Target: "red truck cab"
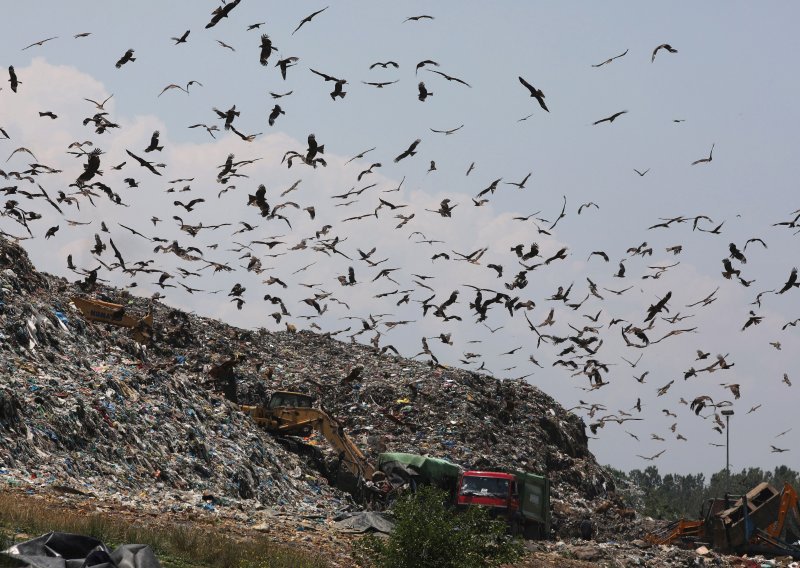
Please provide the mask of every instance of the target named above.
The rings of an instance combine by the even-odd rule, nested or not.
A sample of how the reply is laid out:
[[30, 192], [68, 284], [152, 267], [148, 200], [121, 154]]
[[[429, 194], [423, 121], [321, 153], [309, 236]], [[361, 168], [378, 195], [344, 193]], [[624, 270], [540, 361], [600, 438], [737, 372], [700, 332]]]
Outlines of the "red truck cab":
[[476, 505], [490, 507], [495, 514], [510, 520], [519, 509], [519, 497], [515, 475], [500, 472], [478, 471], [466, 471], [461, 476], [458, 483], [457, 502], [458, 506]]

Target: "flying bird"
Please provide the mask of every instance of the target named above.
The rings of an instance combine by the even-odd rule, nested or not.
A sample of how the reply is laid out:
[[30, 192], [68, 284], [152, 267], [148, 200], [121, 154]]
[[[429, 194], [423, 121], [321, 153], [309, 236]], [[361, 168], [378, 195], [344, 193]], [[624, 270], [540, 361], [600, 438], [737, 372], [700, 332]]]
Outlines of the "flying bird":
[[286, 80], [286, 74], [288, 68], [296, 65], [299, 60], [299, 57], [289, 57], [277, 61], [275, 66], [280, 68], [283, 80]]
[[615, 113], [605, 118], [603, 118], [594, 122], [593, 121], [593, 125], [597, 125], [603, 122], [607, 122], [611, 123], [617, 118], [622, 115], [627, 113], [628, 111], [627, 110], [623, 110]]
[[645, 456], [637, 454], [637, 457], [650, 461], [654, 460], [663, 454], [667, 450], [663, 450], [651, 456]]
[[18, 85], [22, 82], [18, 80], [18, 79], [14, 68], [12, 64], [8, 69], [9, 75], [9, 80], [11, 89], [15, 94], [17, 91]]
[[379, 66], [385, 69], [387, 66], [391, 66], [395, 68], [395, 69], [399, 68], [399, 64], [394, 61], [388, 60], [390, 61], [382, 62], [376, 62], [370, 65], [369, 69], [373, 69], [377, 66]]
[[662, 44], [658, 46], [657, 46], [652, 53], [651, 62], [651, 63], [654, 62], [656, 55], [657, 54], [659, 50], [663, 49], [670, 53], [677, 53], [677, 49], [672, 48], [669, 44]]
[[520, 83], [527, 88], [529, 92], [531, 97], [536, 98], [540, 105], [543, 110], [549, 112], [544, 100], [545, 96], [543, 92], [539, 89], [535, 88], [522, 77], [518, 76]]
[[428, 19], [433, 21], [434, 17], [429, 15], [420, 15], [418, 16], [414, 16], [406, 18], [403, 22], [404, 23], [410, 21], [419, 21], [423, 19]]
[[449, 81], [454, 81], [462, 84], [468, 87], [472, 87], [468, 83], [458, 78], [451, 76], [439, 71], [430, 69], [427, 71], [431, 72], [436, 73], [445, 78]]
[[418, 87], [418, 101], [424, 102], [427, 97], [431, 96], [435, 93], [428, 91], [424, 83], [425, 82], [419, 82]]
[[115, 67], [119, 69], [125, 64], [129, 62], [135, 61], [137, 59], [133, 57], [134, 49], [128, 49], [120, 59], [116, 62]]
[[713, 155], [713, 151], [715, 144], [716, 143], [712, 143], [712, 146], [709, 153], [708, 157], [699, 159], [692, 162], [691, 165], [696, 165], [702, 163], [707, 163], [712, 161]]
[[402, 160], [407, 157], [415, 155], [417, 146], [421, 143], [421, 139], [417, 139], [403, 152], [394, 159], [395, 164], [396, 163]]
[[30, 47], [37, 46], [41, 46], [45, 43], [54, 39], [58, 39], [58, 36], [54, 36], [46, 39], [35, 42], [23, 48], [22, 47], [22, 51], [29, 49]]
[[268, 60], [272, 52], [273, 51], [277, 51], [277, 48], [272, 45], [272, 41], [267, 34], [262, 34], [261, 39], [260, 50], [260, 54], [259, 61], [262, 66], [268, 66]]
[[622, 57], [627, 54], [629, 50], [627, 48], [624, 52], [618, 55], [612, 57], [598, 64], [594, 64], [590, 66], [597, 68], [607, 64], [608, 64], [617, 59]]
[[326, 6], [325, 8], [318, 10], [307, 16], [301, 21], [292, 33], [293, 36], [303, 25], [311, 21], [315, 16], [328, 9], [330, 6]]
[[204, 27], [207, 29], [213, 27], [220, 22], [222, 18], [227, 18], [232, 10], [239, 4], [241, 0], [232, 0], [231, 2], [225, 3], [224, 2], [222, 6], [216, 7], [212, 13], [212, 17], [208, 24]]
[[83, 99], [94, 104], [98, 110], [104, 110], [104, 106], [114, 95], [112, 94], [100, 103], [96, 101], [91, 99], [85, 98]]
[[151, 137], [150, 143], [147, 148], [144, 149], [144, 152], [147, 153], [154, 151], [159, 151], [159, 152], [163, 150], [163, 146], [158, 146], [160, 133], [157, 129], [153, 133]]
[[282, 110], [280, 106], [276, 104], [273, 108], [268, 118], [268, 125], [273, 126], [276, 120], [280, 115], [285, 114], [285, 111]]
[[416, 65], [415, 74], [416, 75], [419, 69], [424, 67], [426, 65], [433, 65], [438, 67], [439, 65], [440, 64], [432, 60], [424, 60], [422, 61], [421, 61]]
[[141, 165], [141, 166], [146, 168], [154, 174], [160, 176], [161, 176], [161, 173], [157, 171], [157, 170], [153, 164], [139, 157], [132, 153], [128, 150], [125, 151]]
[[797, 282], [798, 278], [798, 272], [797, 268], [793, 268], [787, 281], [783, 286], [777, 293], [782, 294], [792, 289], [793, 288], [800, 287], [800, 283]]
[[180, 37], [172, 37], [171, 40], [175, 41], [175, 45], [177, 45], [181, 43], [186, 43], [188, 35], [190, 34], [190, 30], [186, 30]]

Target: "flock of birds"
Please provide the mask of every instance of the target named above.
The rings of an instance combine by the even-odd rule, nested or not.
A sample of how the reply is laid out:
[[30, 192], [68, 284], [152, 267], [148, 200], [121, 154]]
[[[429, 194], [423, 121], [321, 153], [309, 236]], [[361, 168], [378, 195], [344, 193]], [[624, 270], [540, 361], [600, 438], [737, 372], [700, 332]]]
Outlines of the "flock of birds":
[[[301, 179], [277, 195], [265, 185], [248, 184], [248, 168], [264, 157], [240, 159], [233, 154], [221, 158], [216, 173], [217, 199], [246, 185], [252, 193], [235, 199], [254, 219], [208, 224], [186, 221], [184, 217], [212, 206], [213, 195], [192, 193], [193, 176], [162, 181], [169, 167], [156, 158], [164, 148], [157, 130], [142, 147], [126, 149], [124, 155], [108, 156], [100, 147], [105, 137], [122, 128], [106, 107], [113, 95], [102, 100], [84, 99], [93, 109], [81, 122], [97, 136], [93, 140], [75, 141], [64, 150], [83, 165], [64, 171], [36, 159], [37, 148], [13, 147], [15, 134], [0, 126], [0, 140], [11, 150], [5, 162], [27, 160], [27, 167], [0, 170], [4, 181], [3, 236], [18, 241], [63, 236], [63, 230], [97, 222], [71, 219], [106, 199], [116, 206], [126, 206], [125, 190], [153, 184], [168, 185], [167, 192], [188, 192], [189, 198], [174, 199], [176, 227], [188, 240], [229, 226], [229, 233], [203, 248], [153, 234], [163, 221], [154, 214], [151, 230], [129, 221], [114, 227], [101, 220], [91, 242], [91, 266], [78, 267], [70, 254], [66, 261], [87, 294], [104, 278], [129, 278], [122, 283], [134, 289], [138, 277], [155, 278], [149, 284], [165, 292], [170, 288], [190, 294], [225, 294], [240, 310], [252, 299], [241, 281], [228, 290], [210, 290], [192, 282], [209, 283], [212, 273], [271, 275], [262, 280], [267, 316], [293, 333], [302, 318], [320, 333], [334, 311], [353, 323], [342, 329], [326, 331], [332, 336], [367, 342], [383, 354], [400, 354], [384, 337], [397, 328], [431, 320], [441, 332], [420, 338], [421, 351], [415, 355], [439, 366], [436, 350], [453, 348], [454, 328], [483, 327], [493, 334], [504, 326], [492, 328], [487, 322], [503, 317], [522, 323], [530, 341], [498, 356], [527, 352], [531, 372], [515, 378], [526, 379], [538, 369], [562, 369], [571, 376], [585, 378], [584, 388], [589, 394], [610, 384], [613, 365], [629, 367], [637, 386], [646, 384], [643, 356], [647, 350], [678, 335], [698, 333], [698, 326], [681, 323], [716, 301], [720, 287], [689, 303], [678, 303], [671, 290], [664, 290], [636, 321], [610, 316], [598, 303], [625, 295], [635, 286], [605, 287], [586, 275], [584, 282], [564, 284], [545, 297], [533, 298], [528, 280], [575, 255], [566, 245], [548, 253], [534, 238], [497, 253], [505, 261], [487, 260], [491, 245], [461, 253], [413, 228], [422, 215], [439, 216], [443, 224], [457, 215], [456, 208], [485, 206], [504, 184], [524, 191], [533, 173], [512, 182], [496, 179], [463, 203], [450, 198], [418, 211], [390, 196], [404, 184], [379, 191], [366, 181], [390, 158], [396, 165], [422, 152], [421, 137], [389, 153], [382, 161], [362, 162], [377, 146], [359, 152], [344, 163], [363, 163], [350, 190], [330, 196], [335, 208], [366, 204], [366, 212], [335, 221], [316, 219], [320, 205], [279, 200], [300, 189]], [[439, 248], [412, 266], [390, 266], [393, 259], [381, 257], [376, 246], [354, 246], [336, 232], [340, 226], [368, 219], [383, 220], [407, 242]], [[678, 400], [720, 434], [726, 429], [720, 413], [741, 397], [741, 384], [722, 381], [723, 393]], [[262, 134], [248, 133], [235, 104], [226, 109], [212, 108], [209, 121], [188, 125], [215, 138], [230, 133], [242, 139], [243, 150]], [[769, 245], [756, 236], [739, 245], [731, 242], [721, 262], [723, 285], [752, 286], [745, 273], [747, 256]], [[572, 409], [584, 411], [595, 436], [607, 423], [625, 424], [642, 421], [642, 398], [637, 396], [631, 407], [611, 413], [604, 404], [584, 402]], [[392, 319], [393, 313], [357, 315], [336, 290], [373, 290], [371, 297], [389, 303], [392, 310], [413, 309], [417, 319]], [[498, 285], [455, 284], [425, 273], [426, 263], [468, 264], [491, 275]], [[327, 168], [326, 146], [309, 133], [306, 149], [288, 149], [279, 162], [287, 167]], [[760, 324], [764, 316], [757, 313], [765, 296], [797, 295], [798, 269], [786, 266], [787, 279], [757, 294], [742, 326], [742, 333]], [[736, 364], [730, 356], [698, 350], [682, 376], [684, 380], [729, 370]], [[301, 64], [298, 57], [280, 57], [268, 34], [250, 56], [264, 66], [277, 68], [283, 81]], [[173, 258], [175, 270], [163, 269], [156, 258], [133, 260], [114, 243], [119, 234], [155, 245], [154, 251]], [[659, 219], [648, 231], [666, 230], [684, 224], [701, 233], [722, 235], [724, 225], [703, 214]], [[569, 211], [566, 195], [561, 208], [547, 219], [538, 213], [514, 217], [541, 240], [552, 236]], [[653, 247], [646, 242], [629, 248], [610, 276], [625, 283], [628, 262], [654, 255]], [[312, 255], [316, 260], [282, 276], [264, 262], [289, 255]], [[236, 25], [235, 10], [242, 0], [233, 0], [215, 8], [205, 28]], [[536, 112], [550, 113], [543, 88], [529, 77], [517, 76], [522, 92], [537, 102]], [[308, 71], [332, 86], [329, 95], [336, 105], [347, 96], [348, 80], [308, 67]], [[469, 82], [436, 69], [440, 64], [430, 59], [418, 62], [413, 72], [427, 71], [456, 88], [472, 88]], [[342, 261], [341, 274], [315, 273], [316, 283], [300, 282], [321, 257]], [[480, 346], [469, 346], [458, 359], [462, 365], [480, 372], [488, 370]], [[25, 79], [8, 67], [8, 90], [1, 95], [25, 97]], [[286, 113], [279, 101], [293, 92], [271, 93], [274, 103], [266, 122], [272, 128]], [[300, 20], [291, 36], [312, 25], [323, 25], [327, 6]], [[280, 225], [284, 234], [238, 242], [267, 224]], [[773, 225], [795, 233], [800, 232], [800, 209]], [[651, 265], [641, 279], [656, 280], [680, 263]], [[233, 246], [245, 264], [212, 256], [222, 245]], [[116, 61], [117, 70], [138, 64], [135, 49], [127, 49]], [[174, 90], [185, 92], [204, 86], [198, 81], [166, 85], [157, 97]], [[602, 347], [613, 342], [634, 356], [606, 359]], [[124, 188], [105, 184], [104, 173], [124, 171]], [[312, 234], [295, 234], [299, 218], [320, 225]], [[653, 49], [650, 62], [678, 51], [667, 43]], [[624, 109], [593, 122], [593, 126], [610, 125], [628, 113]], [[436, 94], [422, 79], [417, 88], [420, 103]], [[175, 47], [193, 41], [191, 29], [171, 38]], [[391, 60], [372, 63], [368, 69], [400, 69], [400, 63]], [[585, 261], [610, 263], [609, 253], [597, 249]], [[401, 25], [423, 25], [434, 16], [409, 16]], [[714, 144], [707, 155], [686, 166], [710, 167]], [[629, 50], [590, 66], [602, 68], [626, 56]], [[591, 201], [577, 207], [578, 216], [601, 208]], [[657, 397], [666, 396], [678, 377], [656, 388]], [[48, 37], [21, 49], [42, 48], [59, 37]], [[399, 81], [361, 81], [381, 90]], [[465, 124], [451, 129], [430, 129], [433, 133], [451, 137]], [[679, 441], [686, 441], [674, 422], [667, 430]], [[672, 245], [664, 253], [678, 257], [684, 245]], [[245, 33], [260, 30], [264, 21], [246, 25]], [[288, 298], [290, 287], [302, 296], [294, 305]], [[58, 120], [56, 113], [43, 109], [38, 117]], [[52, 175], [64, 189], [47, 190]], [[41, 220], [55, 216], [58, 223], [41, 228]], [[639, 457], [646, 460], [659, 458], [667, 449]], [[666, 434], [653, 433], [650, 440], [664, 443]], [[664, 416], [677, 419], [675, 409], [663, 408]], [[84, 42], [92, 33], [83, 31], [73, 37]], [[781, 379], [788, 389], [792, 384], [787, 372]], [[783, 330], [800, 323], [797, 319], [784, 323]], [[436, 161], [431, 159], [427, 173], [437, 170]], [[473, 161], [465, 173], [468, 178], [476, 166]], [[651, 170], [633, 170], [641, 178]], [[770, 445], [774, 453], [789, 449]], [[234, 50], [228, 43], [217, 40], [223, 48]], [[638, 442], [640, 434], [626, 430]], [[782, 349], [777, 339], [771, 347]]]

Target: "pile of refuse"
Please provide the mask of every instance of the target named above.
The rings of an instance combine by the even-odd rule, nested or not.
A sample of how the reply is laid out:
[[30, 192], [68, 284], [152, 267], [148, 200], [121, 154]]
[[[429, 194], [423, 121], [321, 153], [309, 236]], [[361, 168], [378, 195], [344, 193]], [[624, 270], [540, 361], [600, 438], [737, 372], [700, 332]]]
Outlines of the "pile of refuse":
[[588, 450], [584, 422], [537, 388], [522, 381], [503, 381], [471, 371], [436, 366], [380, 352], [372, 346], [338, 341], [324, 334], [241, 329], [174, 309], [161, 303], [97, 284], [91, 296], [124, 305], [127, 312], [142, 314], [153, 310], [152, 340], [144, 346], [131, 339], [128, 329], [86, 321], [69, 299], [85, 292], [75, 283], [35, 271], [22, 248], [0, 238], [0, 483], [28, 486], [45, 485], [63, 487], [151, 511], [201, 509], [216, 511], [228, 508], [245, 521], [253, 507], [307, 515], [329, 515], [356, 508], [350, 496], [330, 487], [325, 478], [302, 458], [287, 451], [236, 408], [236, 404], [261, 404], [273, 390], [292, 390], [314, 394], [324, 409], [338, 420], [372, 462], [383, 451], [411, 452], [443, 458], [470, 469], [524, 470], [551, 478], [555, 530], [562, 534], [577, 534], [577, 522], [589, 515], [625, 524], [626, 513], [609, 476]]

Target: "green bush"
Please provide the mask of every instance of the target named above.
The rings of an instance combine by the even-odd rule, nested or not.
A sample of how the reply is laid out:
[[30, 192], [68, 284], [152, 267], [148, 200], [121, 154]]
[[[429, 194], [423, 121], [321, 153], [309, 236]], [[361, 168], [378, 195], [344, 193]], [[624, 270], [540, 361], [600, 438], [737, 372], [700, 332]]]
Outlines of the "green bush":
[[415, 494], [406, 496], [397, 501], [392, 510], [396, 527], [387, 540], [371, 535], [354, 544], [354, 557], [363, 566], [373, 566], [379, 568], [487, 568], [514, 561], [523, 555], [523, 547], [519, 541], [507, 536], [507, 527], [504, 521], [491, 518], [486, 508], [472, 507], [463, 512], [455, 512], [447, 506], [447, 493], [434, 488], [424, 486]]

